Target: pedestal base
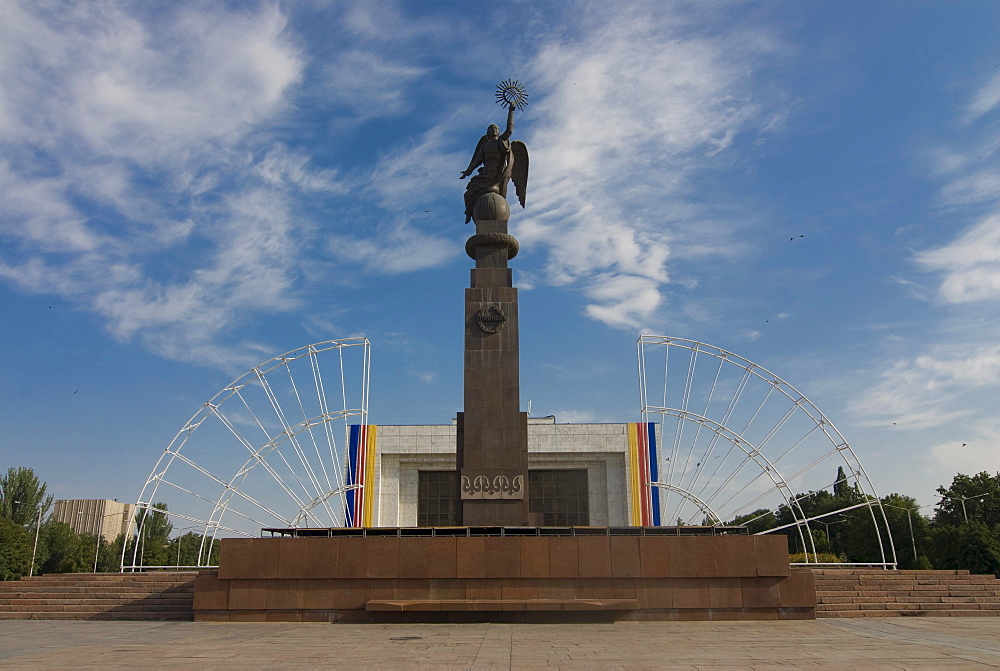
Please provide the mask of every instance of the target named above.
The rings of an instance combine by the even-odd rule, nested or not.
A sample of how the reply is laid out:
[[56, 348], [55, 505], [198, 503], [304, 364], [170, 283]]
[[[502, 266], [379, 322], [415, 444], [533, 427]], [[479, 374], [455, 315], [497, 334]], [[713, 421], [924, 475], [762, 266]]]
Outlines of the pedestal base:
[[222, 539], [220, 569], [201, 572], [197, 578], [194, 603], [196, 621], [325, 621], [330, 622], [455, 621], [560, 622], [574, 621], [667, 620], [814, 619], [816, 595], [811, 571], [789, 567], [786, 537], [733, 535], [711, 536], [612, 535], [606, 530], [587, 529], [603, 535], [414, 537], [384, 536]]

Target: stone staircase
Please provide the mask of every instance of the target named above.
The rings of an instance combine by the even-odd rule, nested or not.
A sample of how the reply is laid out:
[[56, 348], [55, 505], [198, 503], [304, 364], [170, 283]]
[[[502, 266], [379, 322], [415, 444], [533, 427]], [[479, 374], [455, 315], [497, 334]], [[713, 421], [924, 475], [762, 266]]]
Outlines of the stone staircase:
[[0, 582], [0, 619], [75, 619], [98, 620], [193, 620], [194, 571], [171, 573], [131, 573], [55, 574], [25, 578], [18, 581]]
[[848, 568], [813, 569], [817, 598], [817, 618], [920, 616], [1000, 616], [1000, 581], [992, 575], [970, 575], [967, 570], [891, 570]]

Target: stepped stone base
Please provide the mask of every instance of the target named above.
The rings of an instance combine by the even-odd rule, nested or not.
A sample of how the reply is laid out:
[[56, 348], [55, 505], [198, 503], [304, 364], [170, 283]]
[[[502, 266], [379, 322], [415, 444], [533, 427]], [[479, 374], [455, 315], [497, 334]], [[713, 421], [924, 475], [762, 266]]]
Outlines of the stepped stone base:
[[845, 568], [813, 569], [817, 598], [816, 616], [823, 618], [921, 616], [1000, 616], [1000, 581], [991, 575], [971, 575], [965, 570], [890, 570]]
[[813, 619], [816, 613], [812, 572], [788, 567], [786, 537], [730, 535], [706, 537], [615, 535], [599, 535], [571, 536], [349, 537], [222, 539], [219, 569], [202, 571], [197, 578], [194, 604], [196, 621], [450, 622], [553, 622], [646, 620]]
[[143, 573], [57, 574], [24, 578], [18, 581], [0, 582], [0, 619], [73, 619], [96, 620], [192, 620], [195, 572]]

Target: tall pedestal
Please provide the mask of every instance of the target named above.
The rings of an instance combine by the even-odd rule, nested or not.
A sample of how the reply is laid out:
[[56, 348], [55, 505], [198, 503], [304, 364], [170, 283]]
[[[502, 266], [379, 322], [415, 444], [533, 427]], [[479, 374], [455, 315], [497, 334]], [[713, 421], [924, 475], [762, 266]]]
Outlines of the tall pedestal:
[[471, 272], [470, 288], [465, 291], [464, 409], [458, 415], [457, 440], [457, 460], [461, 524], [468, 526], [513, 526], [529, 524], [528, 499], [527, 414], [520, 412], [518, 298], [507, 263], [518, 251], [518, 242], [506, 232], [510, 207], [499, 194], [488, 193], [478, 200], [472, 213], [477, 233], [466, 243], [466, 251], [477, 264]]

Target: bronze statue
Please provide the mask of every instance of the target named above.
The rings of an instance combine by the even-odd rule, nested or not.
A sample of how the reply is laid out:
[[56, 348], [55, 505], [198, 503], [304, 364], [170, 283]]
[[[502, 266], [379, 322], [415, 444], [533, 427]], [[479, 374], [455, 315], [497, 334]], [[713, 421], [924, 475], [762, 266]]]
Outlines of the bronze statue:
[[507, 127], [501, 135], [497, 124], [491, 124], [479, 141], [467, 169], [461, 173], [460, 179], [464, 179], [480, 166], [478, 174], [469, 181], [465, 194], [465, 205], [466, 223], [471, 221], [474, 204], [484, 194], [494, 192], [506, 198], [508, 181], [513, 180], [520, 205], [524, 208], [529, 163], [526, 146], [520, 141], [509, 141], [513, 130], [515, 109], [524, 109], [527, 95], [517, 81], [507, 80], [497, 87], [497, 102], [508, 107]]

